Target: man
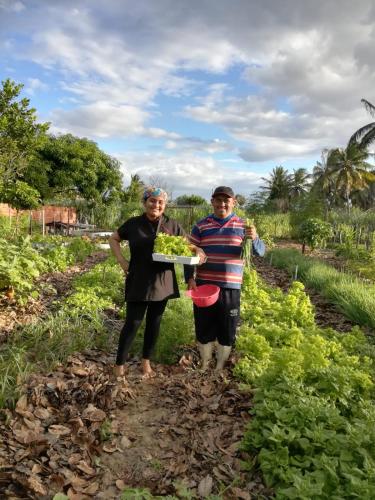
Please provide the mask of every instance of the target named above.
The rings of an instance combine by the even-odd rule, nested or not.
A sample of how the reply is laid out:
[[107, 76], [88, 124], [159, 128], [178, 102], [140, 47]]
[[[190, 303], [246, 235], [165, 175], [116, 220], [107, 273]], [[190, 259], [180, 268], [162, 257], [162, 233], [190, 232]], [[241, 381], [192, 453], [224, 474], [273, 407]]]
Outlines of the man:
[[265, 243], [258, 237], [255, 226], [246, 227], [244, 221], [233, 213], [236, 202], [233, 190], [226, 186], [219, 186], [214, 190], [211, 201], [213, 208], [213, 213], [200, 221], [193, 227], [190, 238], [192, 243], [203, 249], [207, 257], [207, 262], [196, 268], [196, 277], [191, 266], [185, 266], [185, 277], [189, 290], [203, 284], [214, 284], [220, 287], [220, 293], [217, 301], [214, 305], [207, 307], [198, 307], [194, 305], [194, 313], [196, 336], [202, 363], [202, 369], [206, 370], [212, 357], [214, 342], [218, 341], [216, 370], [222, 370], [230, 354], [233, 343], [234, 344], [240, 309], [240, 297], [243, 269], [243, 260], [241, 259], [242, 245], [246, 236], [251, 239], [253, 251], [255, 255], [263, 256], [265, 252]]

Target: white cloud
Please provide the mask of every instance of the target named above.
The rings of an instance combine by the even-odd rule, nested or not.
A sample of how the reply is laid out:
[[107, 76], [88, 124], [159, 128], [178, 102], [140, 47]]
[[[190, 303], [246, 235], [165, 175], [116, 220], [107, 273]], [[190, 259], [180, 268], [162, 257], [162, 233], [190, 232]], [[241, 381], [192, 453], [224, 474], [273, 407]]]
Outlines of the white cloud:
[[50, 118], [54, 124], [59, 124], [54, 126], [54, 131], [65, 133], [69, 132], [76, 135], [89, 137], [92, 136], [103, 138], [112, 137], [125, 137], [131, 134], [143, 131], [143, 123], [146, 117], [147, 113], [136, 107], [124, 105], [125, 106], [119, 106], [106, 102], [97, 102], [91, 104], [79, 107], [72, 110], [55, 110], [52, 114]]
[[27, 78], [27, 83], [25, 87], [25, 92], [31, 95], [33, 95], [38, 91], [44, 91], [48, 89], [48, 85], [37, 78]]
[[[54, 129], [92, 137], [115, 137], [142, 136], [165, 140], [164, 149], [186, 155], [196, 151], [212, 155], [225, 151], [237, 151], [245, 161], [286, 160], [317, 153], [326, 146], [343, 146], [353, 131], [370, 120], [359, 103], [362, 96], [374, 102], [375, 63], [373, 58], [375, 9], [372, 0], [363, 0], [354, 7], [351, 0], [317, 0], [313, 2], [238, 0], [232, 5], [225, 0], [210, 1], [140, 0], [136, 2], [108, 0], [104, 3], [94, 0], [87, 2], [69, 0], [50, 2], [36, 0], [22, 13], [26, 3], [0, 0], [2, 41], [0, 49], [8, 64], [17, 58], [49, 69], [64, 102], [70, 101], [69, 109], [56, 109], [51, 113]], [[185, 109], [184, 119], [191, 125], [191, 131], [183, 133], [175, 124], [180, 115], [164, 109], [159, 96], [166, 96]], [[234, 81], [229, 72], [235, 64], [242, 64], [244, 69], [241, 81]], [[210, 140], [207, 133], [201, 138], [202, 126], [194, 132], [194, 122], [215, 127]], [[42, 91], [40, 84], [30, 82], [29, 92]], [[160, 118], [155, 127], [152, 121], [156, 117]], [[227, 138], [215, 142], [217, 136]]]
[[23, 2], [19, 1], [11, 0], [0, 0], [0, 10], [2, 9], [12, 11], [17, 13], [22, 11], [26, 8]]
[[192, 155], [169, 156], [162, 154], [150, 154], [129, 153], [115, 155], [122, 161], [125, 184], [129, 183], [131, 174], [137, 174], [146, 182], [151, 178], [157, 178], [165, 184], [172, 193], [174, 198], [182, 194], [195, 193], [209, 199], [213, 188], [218, 185], [231, 185], [236, 193], [247, 195], [256, 190], [262, 182], [260, 175], [244, 167], [239, 166], [230, 168], [211, 158], [205, 158]]
[[216, 153], [228, 151], [232, 151], [236, 148], [232, 145], [226, 141], [218, 139], [209, 140], [205, 140], [198, 138], [193, 138], [179, 137], [166, 142], [165, 146], [167, 150], [176, 150], [187, 153], [188, 152], [194, 153], [195, 152], [204, 152], [212, 155]]

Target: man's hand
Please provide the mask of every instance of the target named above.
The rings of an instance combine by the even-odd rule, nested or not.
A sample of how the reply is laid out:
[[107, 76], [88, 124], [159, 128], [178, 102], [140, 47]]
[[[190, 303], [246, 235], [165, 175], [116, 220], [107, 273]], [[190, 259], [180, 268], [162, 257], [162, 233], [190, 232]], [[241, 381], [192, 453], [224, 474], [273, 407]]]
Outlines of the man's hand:
[[197, 287], [196, 282], [194, 278], [190, 278], [188, 281], [187, 286], [188, 290], [195, 290]]
[[245, 235], [251, 239], [251, 240], [255, 240], [258, 237], [256, 229], [254, 225], [252, 225], [250, 226], [245, 228]]
[[197, 247], [195, 247], [195, 252], [196, 254], [199, 258], [199, 265], [203, 264], [207, 261], [207, 257], [205, 253], [201, 248]]

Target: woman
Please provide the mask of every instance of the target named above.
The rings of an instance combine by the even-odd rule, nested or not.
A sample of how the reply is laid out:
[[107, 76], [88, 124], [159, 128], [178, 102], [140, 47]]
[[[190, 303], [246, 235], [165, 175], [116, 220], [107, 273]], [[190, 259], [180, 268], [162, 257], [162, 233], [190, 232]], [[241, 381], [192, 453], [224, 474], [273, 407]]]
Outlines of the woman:
[[[167, 194], [162, 188], [150, 187], [144, 191], [143, 197], [144, 213], [140, 216], [130, 218], [116, 231], [112, 235], [109, 240], [112, 251], [126, 276], [125, 299], [127, 305], [126, 320], [120, 336], [114, 372], [116, 377], [124, 377], [124, 366], [129, 350], [146, 312], [146, 323], [144, 335], [143, 352], [141, 366], [144, 379], [155, 375], [150, 364], [150, 357], [154, 349], [159, 332], [162, 316], [169, 299], [178, 298], [179, 294], [175, 272], [173, 264], [153, 261], [152, 256], [155, 237], [159, 231], [173, 235], [185, 236], [184, 231], [177, 221], [168, 218], [164, 213], [167, 201]], [[120, 244], [122, 240], [128, 240], [131, 255], [129, 263], [122, 254]], [[206, 259], [203, 251], [194, 247], [202, 262]]]

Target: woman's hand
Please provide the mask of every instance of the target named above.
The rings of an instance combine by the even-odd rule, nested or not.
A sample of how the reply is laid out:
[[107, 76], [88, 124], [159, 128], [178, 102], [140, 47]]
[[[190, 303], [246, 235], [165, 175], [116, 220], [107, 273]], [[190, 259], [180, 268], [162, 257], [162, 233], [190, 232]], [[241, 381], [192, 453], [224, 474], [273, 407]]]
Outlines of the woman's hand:
[[187, 285], [187, 289], [190, 290], [195, 290], [197, 287], [196, 282], [194, 278], [190, 278], [188, 281]]
[[120, 262], [120, 265], [123, 270], [125, 274], [127, 274], [129, 270], [129, 262], [125, 260], [124, 260]]

